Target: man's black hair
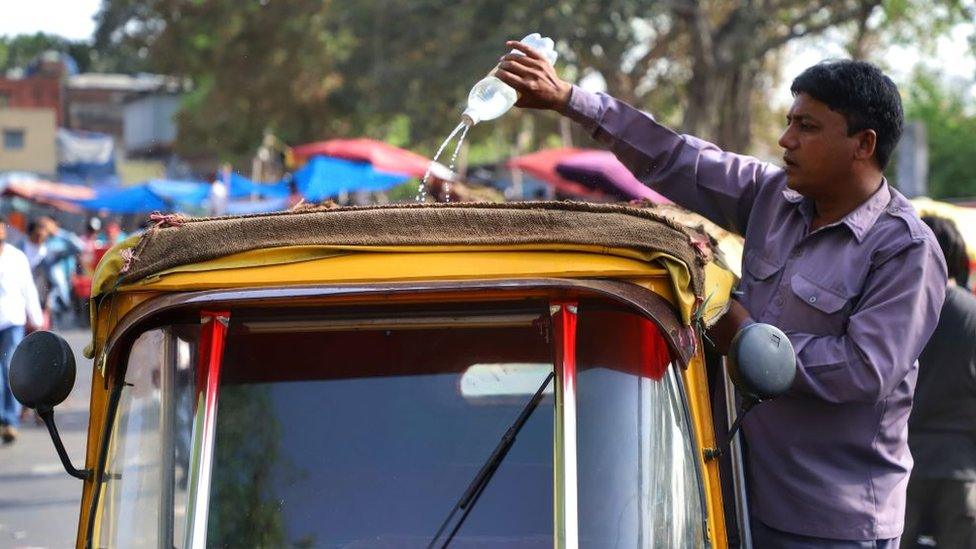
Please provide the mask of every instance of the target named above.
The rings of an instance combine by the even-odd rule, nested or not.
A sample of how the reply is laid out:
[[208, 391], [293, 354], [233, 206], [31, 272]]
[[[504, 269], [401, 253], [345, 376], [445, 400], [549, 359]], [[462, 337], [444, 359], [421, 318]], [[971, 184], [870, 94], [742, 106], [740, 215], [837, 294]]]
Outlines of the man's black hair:
[[845, 116], [848, 128], [848, 136], [867, 129], [874, 130], [877, 135], [875, 157], [880, 168], [884, 171], [902, 134], [904, 117], [900, 96], [895, 83], [874, 65], [861, 61], [839, 60], [824, 62], [811, 66], [793, 80], [790, 90], [794, 96], [804, 93], [825, 104], [832, 110]]
[[921, 218], [932, 230], [942, 250], [946, 260], [949, 277], [954, 280], [960, 287], [967, 288], [970, 271], [966, 244], [955, 223], [949, 219], [926, 215]]
[[26, 226], [26, 234], [29, 235], [34, 233], [38, 229], [40, 224], [38, 219], [31, 219]]

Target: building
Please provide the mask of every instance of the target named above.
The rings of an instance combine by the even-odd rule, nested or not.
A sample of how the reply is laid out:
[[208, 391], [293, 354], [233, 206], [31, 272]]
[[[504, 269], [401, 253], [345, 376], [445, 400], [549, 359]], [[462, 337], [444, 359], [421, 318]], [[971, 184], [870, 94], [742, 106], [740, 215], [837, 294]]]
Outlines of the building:
[[0, 109], [0, 171], [24, 171], [47, 175], [55, 174], [57, 162], [55, 142], [57, 123], [57, 111], [50, 108], [23, 108], [8, 107]]
[[140, 96], [165, 91], [177, 92], [181, 89], [180, 80], [160, 75], [144, 74], [133, 75], [98, 73], [84, 73], [68, 76], [66, 88], [66, 127], [76, 130], [83, 130], [108, 134], [114, 137], [117, 143], [123, 143], [125, 134], [124, 104]]
[[9, 108], [45, 108], [53, 111], [57, 126], [63, 122], [63, 106], [62, 79], [65, 69], [58, 52], [48, 52], [40, 57], [28, 70], [21, 69], [11, 70], [0, 78], [0, 109]]
[[176, 93], [163, 90], [133, 98], [125, 104], [123, 112], [123, 145], [129, 157], [162, 157], [171, 152], [173, 143], [176, 137], [176, 124], [174, 118], [179, 108], [180, 96]]

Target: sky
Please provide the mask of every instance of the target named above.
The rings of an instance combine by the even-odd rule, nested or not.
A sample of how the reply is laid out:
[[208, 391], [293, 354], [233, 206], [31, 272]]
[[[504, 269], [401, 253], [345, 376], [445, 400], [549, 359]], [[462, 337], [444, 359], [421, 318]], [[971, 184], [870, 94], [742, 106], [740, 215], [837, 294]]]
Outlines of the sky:
[[102, 0], [0, 0], [0, 35], [32, 34], [39, 31], [60, 35], [73, 40], [86, 39], [91, 37], [95, 28], [94, 17], [100, 6]]

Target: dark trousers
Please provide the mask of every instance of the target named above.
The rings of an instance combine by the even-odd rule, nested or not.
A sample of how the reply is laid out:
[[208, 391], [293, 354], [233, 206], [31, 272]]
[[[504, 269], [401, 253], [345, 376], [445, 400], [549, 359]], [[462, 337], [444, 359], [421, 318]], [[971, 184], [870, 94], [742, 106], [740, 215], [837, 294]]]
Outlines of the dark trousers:
[[[950, 479], [928, 479], [912, 476], [909, 482], [907, 502], [905, 531], [902, 540], [902, 546], [908, 549], [915, 548], [915, 542], [920, 534], [928, 534], [935, 538], [938, 549], [967, 549], [976, 548], [976, 482]], [[929, 526], [929, 531], [920, 532], [922, 526]]]
[[899, 538], [865, 541], [828, 539], [798, 535], [781, 531], [768, 526], [753, 517], [751, 521], [751, 530], [753, 547], [757, 549], [899, 549]]

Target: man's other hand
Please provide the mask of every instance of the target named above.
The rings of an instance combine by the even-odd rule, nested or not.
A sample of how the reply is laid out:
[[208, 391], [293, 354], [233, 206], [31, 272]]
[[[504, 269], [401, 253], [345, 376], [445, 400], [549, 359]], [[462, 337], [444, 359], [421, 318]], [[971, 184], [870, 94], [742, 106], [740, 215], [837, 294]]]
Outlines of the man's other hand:
[[502, 57], [495, 75], [518, 92], [519, 96], [516, 106], [524, 108], [545, 109], [562, 111], [569, 102], [572, 86], [558, 77], [553, 66], [536, 50], [517, 41], [507, 41], [506, 46], [517, 50], [525, 54], [510, 53]]
[[717, 351], [723, 355], [727, 355], [733, 338], [745, 325], [752, 322], [748, 312], [739, 302], [734, 299], [730, 301], [730, 309], [708, 330], [707, 334], [713, 343]]

